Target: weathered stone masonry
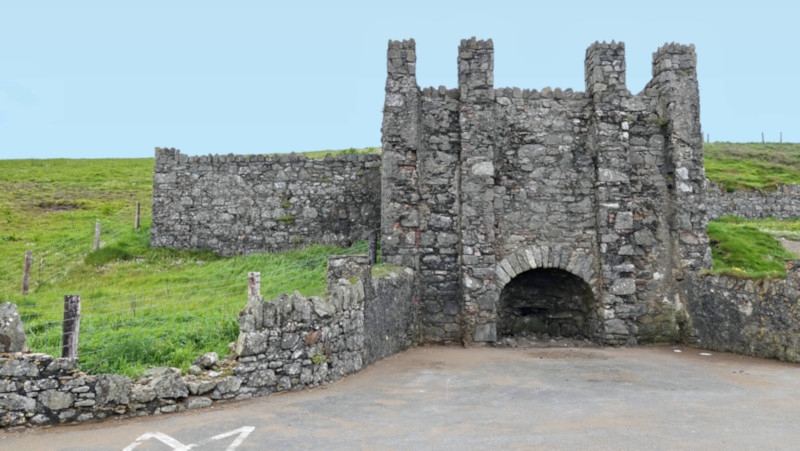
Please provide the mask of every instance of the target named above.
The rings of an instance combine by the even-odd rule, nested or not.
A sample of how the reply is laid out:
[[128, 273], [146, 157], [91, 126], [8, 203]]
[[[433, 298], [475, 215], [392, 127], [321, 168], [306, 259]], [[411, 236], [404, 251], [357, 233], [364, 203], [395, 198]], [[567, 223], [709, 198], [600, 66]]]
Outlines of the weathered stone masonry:
[[295, 155], [241, 155], [187, 156], [174, 149], [156, 149], [153, 197], [153, 218], [151, 230], [151, 246], [188, 249], [209, 249], [223, 255], [255, 253], [287, 249], [317, 243], [347, 246], [367, 236], [379, 226], [380, 174], [380, 156], [371, 154], [329, 156], [324, 159], [311, 159]]
[[773, 358], [791, 362], [800, 362], [800, 260], [786, 260], [787, 277], [783, 280], [743, 280], [721, 275], [692, 276], [688, 281], [691, 293], [687, 307], [687, 313], [691, 319], [691, 328], [688, 339], [708, 349], [732, 352], [766, 358]]
[[[222, 362], [212, 353], [201, 355], [185, 375], [175, 368], [153, 368], [137, 379], [116, 375], [87, 375], [77, 370], [77, 360], [24, 352], [24, 330], [15, 334], [14, 346], [0, 349], [0, 428], [27, 425], [55, 424], [176, 412], [203, 407], [231, 399], [245, 399], [281, 391], [302, 389], [328, 383], [359, 370], [366, 365], [411, 346], [415, 333], [412, 317], [414, 274], [409, 268], [389, 268], [384, 275], [372, 277], [369, 266], [354, 265], [355, 271], [340, 273], [344, 277], [359, 276], [359, 280], [352, 284], [346, 279], [332, 281], [325, 297], [304, 297], [296, 293], [265, 302], [259, 294], [250, 297], [239, 317], [240, 334], [235, 346], [235, 352]], [[8, 320], [13, 325], [21, 324], [14, 304], [4, 304], [0, 309], [0, 322]]]
[[[419, 268], [420, 320], [425, 341], [493, 342], [497, 339], [498, 313], [504, 287], [518, 275], [542, 268], [567, 271], [582, 280], [594, 296], [591, 307], [568, 329], [580, 329], [579, 335], [605, 343], [616, 344], [679, 339], [683, 325], [679, 312], [685, 302], [684, 273], [711, 266], [706, 233], [705, 192], [694, 47], [668, 44], [653, 55], [653, 79], [638, 96], [626, 90], [624, 44], [594, 43], [586, 53], [586, 92], [546, 88], [541, 91], [493, 87], [493, 41], [463, 40], [458, 53], [459, 89], [416, 87], [414, 41], [390, 42], [383, 129], [382, 240], [384, 261]], [[546, 320], [576, 312], [548, 312]], [[540, 305], [520, 309], [538, 314]]]
[[718, 184], [707, 180], [707, 199], [709, 220], [727, 215], [751, 219], [768, 218], [784, 219], [800, 217], [800, 186], [795, 184], [777, 186], [775, 191], [751, 191], [737, 190], [730, 193]]

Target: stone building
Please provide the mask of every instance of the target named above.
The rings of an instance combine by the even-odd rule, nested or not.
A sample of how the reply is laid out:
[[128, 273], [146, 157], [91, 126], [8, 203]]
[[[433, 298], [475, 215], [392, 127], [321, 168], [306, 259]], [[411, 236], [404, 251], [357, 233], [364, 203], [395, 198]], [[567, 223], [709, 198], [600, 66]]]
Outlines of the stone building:
[[416, 57], [414, 40], [389, 42], [383, 133], [381, 228], [383, 260], [417, 269], [422, 339], [433, 342], [493, 342], [503, 335], [536, 333], [583, 338], [610, 345], [677, 340], [686, 324], [684, 275], [712, 264], [706, 229], [705, 183], [694, 46], [667, 44], [653, 54], [653, 77], [641, 93], [632, 95], [626, 87], [624, 43], [594, 43], [585, 54], [586, 92], [546, 88], [541, 91], [493, 87], [493, 42], [473, 39], [462, 41], [458, 51], [458, 88], [418, 88], [415, 76]]

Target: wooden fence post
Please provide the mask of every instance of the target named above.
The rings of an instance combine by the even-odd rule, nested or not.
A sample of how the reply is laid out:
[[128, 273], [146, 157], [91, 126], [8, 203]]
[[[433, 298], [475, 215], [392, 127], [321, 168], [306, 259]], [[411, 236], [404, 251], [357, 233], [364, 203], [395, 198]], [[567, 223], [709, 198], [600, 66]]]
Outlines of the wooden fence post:
[[63, 324], [62, 327], [62, 357], [74, 358], [78, 358], [78, 343], [80, 328], [80, 295], [65, 295]]
[[136, 202], [135, 222], [135, 230], [138, 231], [140, 227], [140, 202]]
[[95, 251], [99, 249], [100, 240], [101, 228], [101, 223], [102, 222], [98, 221], [96, 223], [95, 230], [94, 243], [93, 250], [96, 250]]
[[377, 231], [372, 231], [369, 235], [369, 263], [371, 267], [377, 263]]
[[26, 251], [25, 258], [25, 264], [23, 277], [22, 292], [23, 295], [27, 295], [29, 291], [29, 282], [30, 272], [32, 261], [32, 251]]
[[260, 272], [248, 272], [248, 299], [256, 299], [260, 294]]

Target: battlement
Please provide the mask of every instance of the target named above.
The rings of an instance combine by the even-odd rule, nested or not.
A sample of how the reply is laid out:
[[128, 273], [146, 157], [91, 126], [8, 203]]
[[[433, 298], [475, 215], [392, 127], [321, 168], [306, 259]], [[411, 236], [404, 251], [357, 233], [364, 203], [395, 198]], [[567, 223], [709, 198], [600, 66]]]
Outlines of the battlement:
[[462, 98], [471, 98], [476, 102], [486, 102], [494, 99], [493, 85], [494, 81], [493, 73], [494, 69], [494, 49], [492, 40], [478, 40], [474, 37], [461, 41], [458, 54], [458, 80]]
[[653, 53], [653, 64], [652, 73], [654, 78], [667, 71], [674, 71], [683, 76], [690, 75], [694, 75], [693, 72], [696, 69], [697, 61], [694, 44], [686, 45], [672, 43], [665, 44]]
[[626, 91], [626, 75], [625, 46], [623, 42], [617, 43], [613, 41], [609, 43], [597, 41], [586, 50], [585, 71], [586, 90], [589, 95], [607, 94]]
[[[483, 40], [473, 37], [461, 40], [458, 50], [458, 88], [460, 99], [477, 104], [491, 102], [498, 98], [501, 88], [494, 88], [494, 44], [491, 39]], [[588, 98], [601, 102], [609, 96], [630, 96], [626, 83], [625, 42], [596, 41], [587, 48], [585, 59], [585, 94]], [[397, 92], [406, 91], [412, 86], [416, 87], [416, 44], [414, 39], [389, 41], [387, 56], [387, 88]], [[658, 76], [664, 72], [673, 72], [683, 77], [693, 73], [696, 66], [695, 46], [667, 42], [653, 53], [652, 70], [654, 79], [648, 86], [659, 82]], [[541, 90], [531, 89], [521, 89], [523, 99], [551, 98], [582, 98], [583, 93], [555, 88], [545, 88]], [[436, 89], [441, 93], [451, 92], [445, 87], [425, 89], [425, 97], [435, 96]], [[397, 100], [386, 106], [396, 106]]]
[[413, 38], [408, 40], [396, 41], [390, 40], [388, 45], [387, 60], [387, 69], [388, 73], [400, 76], [414, 76], [416, 69], [416, 57], [415, 42]]

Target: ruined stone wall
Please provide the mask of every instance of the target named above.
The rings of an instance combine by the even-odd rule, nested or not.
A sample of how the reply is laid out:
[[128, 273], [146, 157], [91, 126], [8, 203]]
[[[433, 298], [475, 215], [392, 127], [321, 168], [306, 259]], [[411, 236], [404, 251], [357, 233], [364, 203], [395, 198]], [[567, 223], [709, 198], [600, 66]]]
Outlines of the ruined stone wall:
[[779, 185], [775, 191], [751, 191], [737, 190], [729, 193], [723, 186], [707, 180], [707, 199], [709, 220], [728, 215], [751, 219], [769, 218], [784, 219], [800, 217], [800, 186], [794, 184], [790, 185]]
[[[220, 362], [215, 352], [201, 355], [185, 375], [176, 368], [154, 368], [135, 379], [119, 375], [87, 375], [77, 370], [77, 360], [23, 352], [0, 353], [0, 428], [19, 426], [83, 422], [111, 417], [133, 417], [182, 411], [209, 406], [229, 399], [245, 399], [281, 391], [302, 389], [328, 383], [358, 371], [366, 365], [411, 346], [414, 322], [410, 318], [413, 300], [414, 274], [409, 268], [384, 268], [384, 273], [373, 278], [368, 269], [354, 284], [343, 278], [333, 284], [325, 297], [305, 297], [296, 293], [265, 302], [260, 295], [250, 297], [239, 317], [240, 333], [233, 354]], [[14, 317], [0, 317], [0, 323]]]
[[701, 347], [713, 350], [731, 352], [765, 358], [773, 358], [793, 362], [800, 362], [800, 260], [786, 260], [787, 276], [784, 280], [746, 280], [720, 275], [695, 275], [690, 278], [689, 301], [686, 312], [690, 320], [690, 331], [693, 341]]
[[577, 270], [595, 294], [593, 338], [604, 343], [617, 344], [678, 339], [682, 325], [675, 314], [684, 301], [683, 272], [711, 266], [707, 234], [695, 48], [668, 43], [653, 54], [653, 79], [639, 95], [631, 95], [625, 84], [625, 49], [622, 43], [594, 43], [586, 52], [586, 92], [546, 88], [540, 91], [493, 87], [494, 43], [473, 39], [462, 41], [458, 51], [459, 89], [416, 87], [414, 41], [390, 41], [383, 135], [382, 228], [384, 260], [412, 266], [420, 271], [418, 290], [422, 339], [437, 342], [492, 342], [497, 340], [497, 301], [505, 285], [523, 269], [550, 268]]
[[245, 254], [288, 249], [318, 243], [345, 246], [367, 237], [370, 231], [377, 230], [380, 222], [380, 156], [371, 154], [329, 156], [323, 159], [312, 159], [295, 155], [241, 155], [187, 156], [174, 149], [156, 149], [151, 236], [151, 246], [188, 249], [209, 249], [222, 255]]
[[370, 364], [407, 348], [418, 341], [417, 307], [413, 304], [416, 297], [414, 272], [409, 268], [399, 267], [389, 264], [371, 265], [366, 255], [347, 255], [343, 256], [328, 256], [328, 290], [334, 289], [341, 279], [360, 279], [365, 284], [366, 300], [364, 310], [365, 364]]

